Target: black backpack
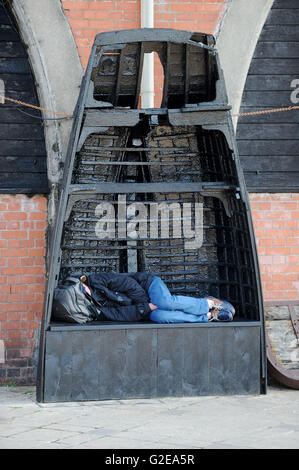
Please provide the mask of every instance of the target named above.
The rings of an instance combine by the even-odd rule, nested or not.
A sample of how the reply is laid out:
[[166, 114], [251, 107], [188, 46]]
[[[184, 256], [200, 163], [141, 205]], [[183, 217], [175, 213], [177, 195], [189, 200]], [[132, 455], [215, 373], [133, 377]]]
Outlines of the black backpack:
[[66, 322], [84, 324], [99, 319], [101, 315], [100, 304], [93, 299], [86, 291], [80, 279], [73, 277], [68, 277], [63, 285], [57, 286], [54, 290], [52, 312], [52, 316], [54, 320], [62, 321]]

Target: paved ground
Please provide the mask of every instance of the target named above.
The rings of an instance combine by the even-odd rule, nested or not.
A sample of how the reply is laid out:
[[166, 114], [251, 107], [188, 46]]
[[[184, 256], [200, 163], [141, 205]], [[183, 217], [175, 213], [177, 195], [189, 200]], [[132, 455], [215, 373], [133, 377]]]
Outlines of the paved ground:
[[0, 449], [299, 449], [299, 391], [270, 385], [267, 395], [233, 396], [210, 396], [206, 397], [121, 400], [43, 404], [35, 402], [35, 387], [0, 387]]

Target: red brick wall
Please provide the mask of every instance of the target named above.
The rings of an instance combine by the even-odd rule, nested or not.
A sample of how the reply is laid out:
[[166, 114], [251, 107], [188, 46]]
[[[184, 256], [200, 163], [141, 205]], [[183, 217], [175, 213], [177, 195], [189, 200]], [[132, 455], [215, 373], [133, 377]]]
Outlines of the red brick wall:
[[263, 288], [264, 300], [299, 300], [299, 194], [291, 194], [287, 193], [275, 194], [265, 194], [251, 193], [250, 198], [258, 249]]
[[[15, 383], [22, 384], [30, 384], [35, 382], [35, 372], [36, 349], [38, 342], [38, 327], [42, 315], [45, 279], [45, 237], [47, 225], [47, 201], [45, 197], [39, 196], [28, 197], [24, 195], [0, 195], [0, 283], [1, 287], [0, 294], [0, 384], [11, 380]], [[5, 361], [3, 361], [3, 351]]]

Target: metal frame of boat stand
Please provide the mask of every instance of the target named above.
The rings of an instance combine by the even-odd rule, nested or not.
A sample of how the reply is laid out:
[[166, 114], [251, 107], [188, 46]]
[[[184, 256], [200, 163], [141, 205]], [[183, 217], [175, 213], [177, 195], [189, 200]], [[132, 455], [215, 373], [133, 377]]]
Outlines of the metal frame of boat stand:
[[[275, 355], [275, 347], [272, 343], [266, 328], [266, 340], [267, 360], [267, 364], [269, 372], [277, 381], [286, 386], [295, 389], [299, 389], [299, 369], [287, 369]], [[289, 311], [290, 318], [296, 339], [299, 340], [299, 328], [294, 307], [298, 305], [298, 301], [290, 301], [287, 300], [283, 301], [264, 301], [265, 306], [270, 307], [282, 307], [287, 306]]]
[[[57, 220], [50, 249], [49, 271], [40, 339], [37, 385], [37, 401], [46, 402], [150, 397], [266, 393], [266, 359], [264, 315], [258, 260], [248, 198], [238, 155], [222, 70], [220, 66], [213, 35], [166, 29], [141, 29], [103, 33], [96, 36], [76, 107], [66, 160]], [[51, 322], [52, 297], [55, 286], [70, 274], [79, 274], [102, 271], [152, 271], [163, 278], [173, 293], [199, 296], [212, 295], [230, 300], [235, 305], [237, 313], [233, 322], [158, 324], [149, 321], [134, 323], [93, 322], [83, 325]], [[117, 194], [125, 195], [131, 201], [204, 202], [203, 218], [204, 236], [202, 248], [192, 250], [182, 247], [182, 240], [151, 236], [135, 240], [118, 234], [118, 240], [102, 240], [95, 237], [95, 204], [105, 201], [115, 202]], [[144, 53], [158, 52], [164, 71], [164, 87], [161, 108], [138, 109], [138, 103]], [[142, 140], [142, 146], [136, 147], [136, 139]]]

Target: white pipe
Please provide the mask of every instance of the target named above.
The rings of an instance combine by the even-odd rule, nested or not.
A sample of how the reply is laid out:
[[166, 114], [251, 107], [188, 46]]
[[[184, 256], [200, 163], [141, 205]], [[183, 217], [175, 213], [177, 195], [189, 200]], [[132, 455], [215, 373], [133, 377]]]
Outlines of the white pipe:
[[[144, 56], [143, 69], [141, 87], [141, 108], [154, 108], [154, 53], [145, 53]], [[141, 0], [141, 28], [154, 28], [154, 0]]]

